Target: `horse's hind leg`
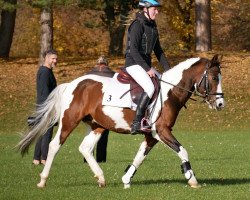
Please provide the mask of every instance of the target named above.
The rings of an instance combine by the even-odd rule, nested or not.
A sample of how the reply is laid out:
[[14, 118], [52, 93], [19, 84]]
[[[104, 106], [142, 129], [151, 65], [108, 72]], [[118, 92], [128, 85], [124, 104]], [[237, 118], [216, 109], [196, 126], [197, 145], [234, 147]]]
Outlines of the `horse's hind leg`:
[[145, 137], [145, 141], [142, 142], [138, 151], [133, 161], [132, 165], [129, 165], [125, 171], [126, 172], [124, 176], [122, 177], [122, 181], [124, 184], [124, 189], [130, 188], [131, 180], [139, 167], [142, 163], [146, 157], [149, 152], [158, 141], [151, 136], [153, 135], [146, 135]]
[[59, 135], [60, 137], [61, 127], [59, 127], [56, 135], [50, 143], [49, 145], [49, 149], [46, 162], [43, 170], [41, 174], [40, 175], [40, 181], [37, 185], [37, 187], [41, 188], [45, 187], [47, 178], [48, 178], [49, 173], [53, 160], [61, 145], [60, 142]]
[[55, 156], [59, 150], [61, 146], [65, 141], [72, 131], [78, 124], [79, 123], [75, 123], [71, 126], [68, 125], [70, 124], [65, 125], [61, 122], [59, 125], [58, 131], [57, 132], [55, 136], [49, 145], [49, 149], [47, 158], [46, 163], [42, 172], [40, 175], [41, 178], [39, 184], [38, 182], [37, 187], [41, 188], [45, 187], [47, 178], [48, 178], [51, 167]]
[[104, 175], [102, 170], [99, 165], [95, 159], [93, 155], [93, 150], [99, 139], [100, 139], [101, 135], [100, 133], [102, 133], [104, 129], [99, 128], [94, 131], [90, 131], [90, 132], [83, 140], [80, 146], [79, 145], [79, 150], [85, 158], [94, 174], [97, 179], [97, 184], [98, 182], [99, 187], [103, 187], [106, 185]]

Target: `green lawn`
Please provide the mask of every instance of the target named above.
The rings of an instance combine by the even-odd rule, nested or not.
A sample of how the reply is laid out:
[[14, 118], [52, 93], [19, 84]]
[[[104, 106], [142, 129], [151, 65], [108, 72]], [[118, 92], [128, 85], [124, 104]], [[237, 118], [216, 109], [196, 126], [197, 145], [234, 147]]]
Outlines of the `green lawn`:
[[173, 199], [237, 199], [241, 200], [250, 198], [250, 175], [249, 171], [250, 163], [250, 134], [245, 131], [232, 132], [228, 131], [224, 132], [190, 132], [178, 131], [174, 134], [188, 151], [191, 163], [198, 180], [202, 186], [199, 190], [188, 187], [184, 178], [180, 171], [180, 161], [176, 154], [159, 143], [150, 153], [145, 161], [134, 177], [131, 189], [124, 190], [121, 178], [127, 165], [130, 164], [135, 155], [144, 136], [128, 136], [111, 133], [109, 138], [108, 151], [108, 162], [101, 165], [105, 173], [107, 184], [106, 188], [98, 188], [92, 173], [86, 163], [83, 163], [83, 159], [78, 149], [83, 137], [83, 126], [79, 126], [74, 132], [61, 149], [56, 158], [52, 167], [51, 173], [45, 189], [39, 189], [35, 187], [39, 180], [39, 174], [42, 170], [42, 166], [35, 167], [31, 164], [33, 151], [34, 146], [31, 146], [30, 153], [23, 158], [12, 149], [18, 141], [18, 135], [14, 134], [0, 134], [1, 159], [0, 172], [1, 170], [0, 199], [91, 199], [95, 200], [100, 199], [140, 199], [144, 200]]

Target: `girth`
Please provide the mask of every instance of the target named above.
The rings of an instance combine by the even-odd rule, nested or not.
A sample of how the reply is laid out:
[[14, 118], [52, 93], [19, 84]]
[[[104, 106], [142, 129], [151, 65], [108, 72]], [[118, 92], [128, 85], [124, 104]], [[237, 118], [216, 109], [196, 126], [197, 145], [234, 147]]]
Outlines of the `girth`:
[[[138, 104], [140, 98], [142, 93], [144, 92], [143, 88], [128, 74], [125, 68], [120, 68], [118, 72], [117, 80], [121, 83], [126, 84], [130, 84], [130, 89], [128, 92], [132, 93], [131, 94], [132, 101], [136, 104]], [[157, 97], [159, 92], [160, 84], [158, 78], [154, 77], [151, 78], [151, 79], [153, 83], [155, 88], [154, 93], [149, 103], [150, 105]], [[145, 84], [147, 84], [146, 82]]]

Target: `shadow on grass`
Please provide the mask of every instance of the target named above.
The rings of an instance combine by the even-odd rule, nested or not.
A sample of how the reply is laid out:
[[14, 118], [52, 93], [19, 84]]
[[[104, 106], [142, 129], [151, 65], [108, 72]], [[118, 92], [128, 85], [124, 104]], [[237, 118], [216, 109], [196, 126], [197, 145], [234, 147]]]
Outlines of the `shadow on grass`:
[[232, 185], [245, 184], [249, 184], [250, 182], [250, 178], [227, 178], [229, 179], [225, 178], [225, 179], [214, 178], [212, 179], [202, 179], [198, 180], [202, 183], [204, 183], [214, 185]]
[[[212, 179], [199, 179], [199, 182], [203, 187], [204, 185], [209, 186], [207, 185], [214, 186], [224, 186], [237, 185], [250, 184], [250, 179], [234, 179], [236, 178], [228, 179], [219, 179], [216, 178]], [[172, 180], [165, 179], [161, 179], [155, 180], [157, 179], [151, 180], [136, 181], [132, 181], [132, 185], [159, 185], [169, 185], [177, 183], [178, 184], [182, 184], [183, 186], [187, 185], [187, 181], [184, 179], [170, 179]], [[91, 188], [94, 187], [98, 187], [96, 182], [95, 180], [91, 181], [87, 180], [74, 180], [63, 182], [58, 183], [52, 183], [51, 182], [52, 188], [54, 184], [58, 187], [73, 187], [71, 188], [86, 186]], [[113, 182], [108, 182], [106, 187], [122, 187], [123, 185], [122, 181], [117, 181]]]
[[[231, 185], [246, 184], [250, 184], [250, 179], [248, 178], [239, 179], [241, 178], [236, 178], [222, 179], [214, 178], [212, 179], [200, 179], [198, 180], [200, 184], [218, 185], [226, 186]], [[162, 184], [167, 184], [176, 183], [187, 184], [187, 181], [183, 179], [169, 179], [171, 180], [165, 179], [161, 179], [159, 180], [151, 180], [137, 181], [133, 181], [133, 185], [139, 185], [143, 184], [145, 185]]]

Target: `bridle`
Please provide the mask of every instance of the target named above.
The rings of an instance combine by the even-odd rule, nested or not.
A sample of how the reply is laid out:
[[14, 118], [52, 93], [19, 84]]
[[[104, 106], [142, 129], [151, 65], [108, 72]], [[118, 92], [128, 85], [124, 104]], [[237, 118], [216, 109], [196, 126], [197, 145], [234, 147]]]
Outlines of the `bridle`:
[[[213, 96], [215, 95], [220, 97], [216, 97], [216, 100], [222, 98], [224, 98], [224, 93], [217, 93], [219, 92], [214, 93], [210, 93], [209, 82], [208, 77], [209, 69], [212, 67], [209, 67], [209, 63], [207, 63], [206, 66], [206, 68], [199, 82], [198, 83], [198, 88], [196, 83], [194, 86], [195, 87], [194, 91], [189, 90], [180, 86], [176, 85], [161, 79], [161, 77], [158, 78], [158, 81], [168, 84], [183, 90], [194, 95], [194, 96], [198, 96], [202, 98], [203, 98], [203, 102], [207, 102], [209, 105], [210, 103], [208, 99], [209, 96]], [[160, 97], [161, 104], [162, 105], [163, 102], [162, 97], [161, 86], [159, 83], [160, 90], [159, 88], [158, 94]], [[152, 114], [154, 111], [158, 98], [156, 98], [156, 99], [153, 106], [152, 105], [152, 109], [149, 115], [150, 116], [152, 116]], [[206, 90], [202, 93], [201, 94], [198, 90], [199, 87], [200, 88], [203, 81], [204, 81], [204, 90]], [[151, 126], [159, 119], [161, 113], [154, 122], [150, 123], [150, 127]], [[214, 65], [219, 68], [219, 72], [221, 75], [221, 69], [220, 65]], [[161, 106], [160, 113], [162, 112], [162, 106]], [[196, 100], [190, 97], [192, 100], [196, 101]]]
[[[215, 98], [217, 99], [224, 98], [224, 93], [217, 93], [219, 92], [214, 93], [210, 93], [209, 83], [208, 76], [208, 72], [211, 67], [209, 67], [209, 63], [207, 63], [206, 66], [206, 68], [203, 74], [203, 75], [197, 85], [195, 83], [195, 89], [193, 93], [198, 96], [203, 97], [205, 102], [209, 102], [208, 99], [209, 96], [219, 96]], [[202, 82], [204, 82], [204, 89], [205, 89], [204, 93], [200, 93], [198, 90], [201, 86]], [[219, 68], [219, 72], [221, 75], [221, 69], [220, 65], [214, 65]]]
[[[217, 99], [222, 98], [224, 97], [224, 93], [210, 93], [209, 82], [208, 77], [208, 73], [210, 66], [209, 68], [209, 63], [206, 64], [206, 68], [199, 82], [197, 82], [199, 83], [194, 85], [195, 89], [194, 91], [189, 90], [185, 88], [179, 86], [163, 80], [160, 78], [159, 77], [159, 81], [173, 86], [188, 92], [189, 93], [193, 94], [194, 96], [198, 96], [203, 98], [206, 102], [209, 96], [217, 95], [215, 96], [221, 96], [216, 98]], [[203, 81], [204, 79], [204, 90], [206, 90], [202, 93], [201, 93], [197, 90], [200, 88]], [[219, 72], [221, 75], [220, 65], [214, 65], [217, 66], [219, 68]]]

